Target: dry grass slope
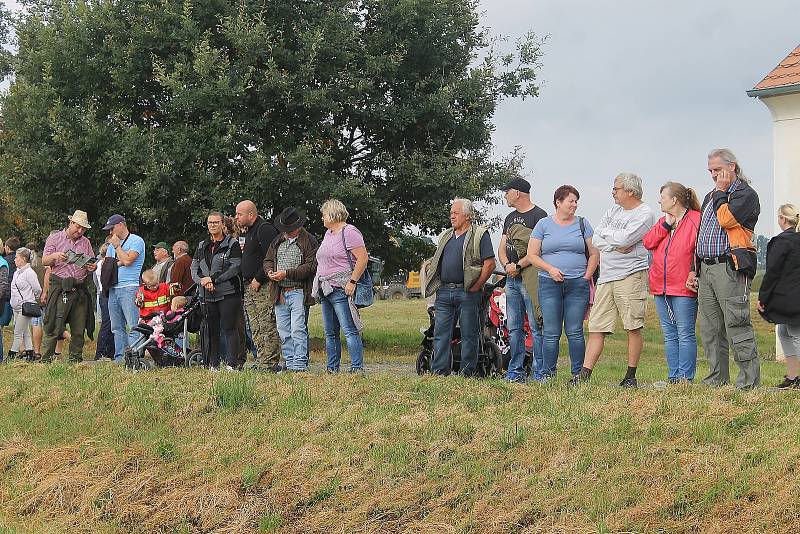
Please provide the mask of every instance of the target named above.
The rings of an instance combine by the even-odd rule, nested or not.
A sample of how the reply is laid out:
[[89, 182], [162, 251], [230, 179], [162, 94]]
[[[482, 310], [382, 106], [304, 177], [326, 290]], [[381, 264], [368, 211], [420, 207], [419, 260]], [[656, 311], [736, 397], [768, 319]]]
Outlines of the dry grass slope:
[[[570, 390], [559, 382], [548, 386], [519, 386], [492, 381], [406, 376], [377, 372], [365, 376], [209, 374], [201, 370], [166, 370], [134, 375], [110, 365], [87, 366], [10, 364], [0, 370], [0, 533], [57, 532], [320, 532], [795, 532], [800, 476], [799, 395], [765, 389], [749, 392], [693, 386], [628, 391], [609, 386], [625, 367], [617, 338], [590, 386]], [[421, 306], [412, 302], [370, 308], [373, 332], [366, 334], [373, 361], [407, 360], [415, 353], [416, 327]], [[648, 381], [664, 378], [658, 328], [648, 328], [648, 347], [640, 375]], [[764, 363], [765, 382], [775, 381], [782, 372], [780, 364]], [[768, 328], [759, 327], [762, 348], [769, 339]]]

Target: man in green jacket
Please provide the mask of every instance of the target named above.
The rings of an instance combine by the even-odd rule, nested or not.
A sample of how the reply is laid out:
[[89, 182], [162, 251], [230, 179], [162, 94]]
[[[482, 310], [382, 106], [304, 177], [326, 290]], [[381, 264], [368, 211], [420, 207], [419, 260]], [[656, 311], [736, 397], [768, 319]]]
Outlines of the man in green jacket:
[[434, 374], [447, 375], [452, 369], [451, 345], [454, 322], [458, 316], [461, 335], [461, 362], [459, 372], [465, 376], [473, 376], [476, 372], [480, 330], [479, 311], [483, 285], [493, 272], [495, 265], [494, 254], [490, 237], [485, 227], [473, 223], [475, 215], [472, 203], [465, 199], [455, 199], [452, 203], [450, 213], [451, 228], [440, 235], [436, 252], [427, 269], [425, 295], [436, 293], [435, 308], [434, 355], [431, 370]]

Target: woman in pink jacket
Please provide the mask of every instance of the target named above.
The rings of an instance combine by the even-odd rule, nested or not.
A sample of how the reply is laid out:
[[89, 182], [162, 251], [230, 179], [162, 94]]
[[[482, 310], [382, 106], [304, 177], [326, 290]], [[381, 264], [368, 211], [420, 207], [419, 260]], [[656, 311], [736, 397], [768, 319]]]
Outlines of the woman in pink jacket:
[[650, 290], [654, 297], [664, 336], [665, 351], [669, 374], [668, 379], [670, 383], [678, 383], [683, 380], [691, 381], [695, 376], [697, 353], [697, 344], [695, 328], [698, 307], [696, 290], [686, 282], [693, 269], [696, 241], [701, 215], [697, 195], [693, 190], [675, 182], [668, 182], [660, 189], [660, 208], [665, 214], [643, 238], [644, 246], [653, 253], [653, 259], [649, 274]]

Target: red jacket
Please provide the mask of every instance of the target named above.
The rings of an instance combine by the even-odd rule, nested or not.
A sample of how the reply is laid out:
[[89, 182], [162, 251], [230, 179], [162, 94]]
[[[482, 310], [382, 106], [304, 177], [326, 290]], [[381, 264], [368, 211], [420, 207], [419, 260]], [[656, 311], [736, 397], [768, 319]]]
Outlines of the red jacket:
[[693, 210], [689, 210], [679, 224], [676, 230], [671, 234], [665, 222], [665, 217], [660, 218], [644, 237], [643, 242], [644, 246], [653, 253], [653, 259], [649, 273], [649, 280], [650, 292], [654, 295], [682, 296], [697, 297], [697, 293], [686, 288], [685, 284], [694, 261], [697, 235], [701, 218], [700, 212]]
[[160, 312], [165, 312], [170, 310], [171, 304], [171, 298], [174, 294], [173, 288], [166, 283], [160, 283], [155, 291], [148, 289], [144, 286], [140, 286], [135, 298], [136, 304], [140, 309], [140, 318], [145, 319], [149, 318]]

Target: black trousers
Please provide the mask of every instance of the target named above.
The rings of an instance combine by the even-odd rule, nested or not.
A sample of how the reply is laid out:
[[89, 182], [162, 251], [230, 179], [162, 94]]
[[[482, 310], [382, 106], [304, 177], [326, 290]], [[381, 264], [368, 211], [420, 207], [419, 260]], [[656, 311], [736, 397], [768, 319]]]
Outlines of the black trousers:
[[[208, 345], [209, 349], [208, 362], [210, 366], [218, 367], [220, 362], [220, 334], [225, 337], [227, 347], [238, 347], [240, 343], [237, 328], [237, 317], [241, 314], [242, 300], [238, 292], [227, 296], [220, 301], [206, 303]], [[232, 367], [237, 367], [238, 353], [234, 350], [227, 350], [225, 355], [226, 359], [226, 364]]]
[[97, 340], [97, 344], [96, 357], [108, 357], [113, 358], [115, 350], [113, 332], [112, 334], [110, 316], [108, 308], [108, 298], [101, 295], [99, 299], [100, 303], [101, 317], [101, 322], [100, 329]]

